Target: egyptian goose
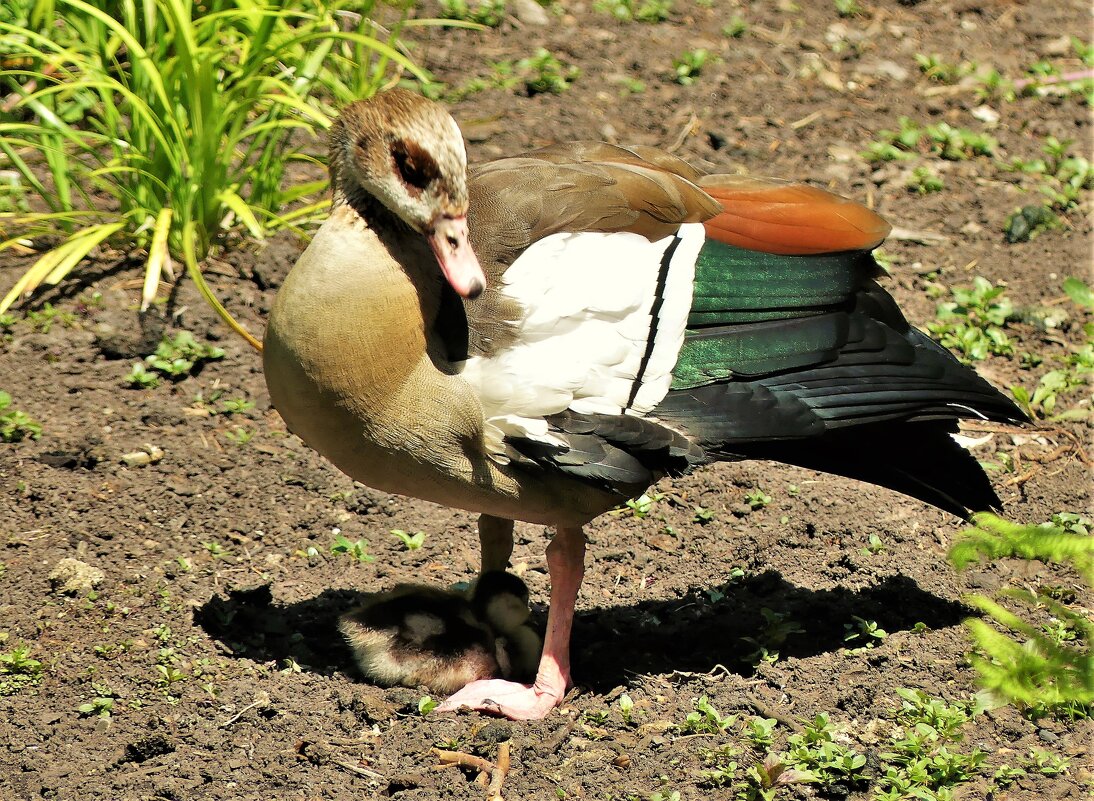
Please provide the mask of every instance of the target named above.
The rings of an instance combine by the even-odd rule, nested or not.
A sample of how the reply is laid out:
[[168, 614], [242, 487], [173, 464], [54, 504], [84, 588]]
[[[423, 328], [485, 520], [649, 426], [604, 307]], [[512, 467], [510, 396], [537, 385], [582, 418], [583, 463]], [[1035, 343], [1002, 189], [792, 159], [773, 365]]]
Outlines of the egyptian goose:
[[424, 686], [437, 693], [451, 693], [478, 679], [501, 677], [528, 681], [534, 677], [543, 642], [528, 624], [528, 589], [518, 577], [501, 571], [491, 571], [481, 574], [465, 595], [454, 591], [413, 584], [402, 584], [385, 593], [378, 593], [340, 619], [339, 628], [350, 645], [363, 676], [382, 686]]
[[663, 151], [589, 143], [559, 145], [468, 169], [460, 129], [440, 105], [397, 89], [348, 106], [330, 132], [333, 210], [280, 288], [265, 335], [264, 367], [271, 399], [290, 429], [351, 477], [375, 488], [478, 512], [483, 571], [505, 569], [512, 551], [513, 519], [556, 527], [546, 554], [552, 587], [546, 636], [536, 681], [530, 686], [498, 680], [474, 681], [440, 708], [467, 706], [520, 719], [539, 719], [560, 703], [570, 682], [569, 640], [585, 552], [582, 525], [666, 475], [679, 475], [710, 459], [768, 458], [891, 487], [959, 515], [999, 505], [980, 466], [950, 436], [961, 416], [1018, 422], [1023, 415], [1010, 401], [906, 321], [890, 296], [874, 280], [880, 271], [870, 253], [890, 230], [880, 217], [858, 204], [805, 185], [701, 173]]

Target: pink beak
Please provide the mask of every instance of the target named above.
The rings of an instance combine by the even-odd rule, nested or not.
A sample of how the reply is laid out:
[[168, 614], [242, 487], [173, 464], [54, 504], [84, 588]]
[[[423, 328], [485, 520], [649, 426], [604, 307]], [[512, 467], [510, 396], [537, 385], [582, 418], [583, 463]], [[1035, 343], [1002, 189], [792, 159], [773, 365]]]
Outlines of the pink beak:
[[440, 218], [427, 238], [447, 281], [461, 297], [473, 299], [479, 296], [486, 287], [486, 280], [478, 260], [469, 242], [466, 216]]

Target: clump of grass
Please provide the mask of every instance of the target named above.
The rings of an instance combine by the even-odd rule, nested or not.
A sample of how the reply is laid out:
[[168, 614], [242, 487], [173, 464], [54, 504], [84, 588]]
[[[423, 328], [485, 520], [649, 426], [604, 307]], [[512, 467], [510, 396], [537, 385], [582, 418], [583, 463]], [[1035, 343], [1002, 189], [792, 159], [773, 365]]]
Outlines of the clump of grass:
[[[63, 242], [44, 253], [0, 302], [0, 312], [41, 284], [57, 284], [100, 244], [145, 254], [144, 306], [154, 300], [160, 278], [173, 276], [172, 260], [180, 258], [214, 308], [257, 346], [218, 304], [201, 279], [199, 262], [217, 245], [240, 233], [260, 238], [277, 229], [296, 226], [322, 209], [326, 201], [311, 202], [292, 212], [283, 211], [323, 189], [325, 182], [283, 187], [286, 166], [297, 158], [289, 144], [294, 131], [314, 134], [330, 126], [330, 117], [312, 96], [322, 84], [334, 95], [346, 86], [329, 75], [337, 42], [366, 53], [358, 74], [383, 77], [392, 62], [426, 77], [386, 41], [341, 27], [337, 1], [317, 11], [303, 1], [267, 7], [241, 1], [202, 5], [189, 0], [160, 0], [120, 4], [97, 0], [60, 0], [38, 5], [25, 23], [0, 22], [0, 36], [11, 43], [8, 55], [31, 66], [6, 73], [18, 96], [13, 112], [29, 116], [29, 121], [0, 123], [0, 151], [29, 188], [39, 195], [48, 212], [20, 215], [15, 236], [0, 244], [0, 250], [20, 240], [63, 234]], [[112, 202], [90, 197], [93, 191]]]
[[26, 438], [37, 439], [43, 434], [41, 425], [24, 412], [20, 410], [11, 408], [12, 398], [10, 394], [4, 391], [0, 391], [0, 441], [11, 443], [18, 442]]
[[[1066, 604], [1026, 587], [1005, 589], [999, 596], [1008, 606], [984, 595], [974, 595], [968, 599], [991, 619], [972, 618], [966, 621], [978, 651], [971, 659], [983, 686], [997, 698], [1020, 707], [1032, 716], [1055, 714], [1088, 717], [1094, 700], [1094, 653], [1090, 650], [1094, 637], [1094, 623], [1079, 609], [1072, 609]], [[1010, 558], [1070, 566], [1089, 585], [1094, 584], [1094, 539], [1089, 535], [1090, 521], [1060, 517], [1056, 521], [1038, 526], [1015, 524], [990, 514], [977, 515], [965, 537], [951, 548], [950, 559], [959, 570], [984, 558], [991, 560]]]

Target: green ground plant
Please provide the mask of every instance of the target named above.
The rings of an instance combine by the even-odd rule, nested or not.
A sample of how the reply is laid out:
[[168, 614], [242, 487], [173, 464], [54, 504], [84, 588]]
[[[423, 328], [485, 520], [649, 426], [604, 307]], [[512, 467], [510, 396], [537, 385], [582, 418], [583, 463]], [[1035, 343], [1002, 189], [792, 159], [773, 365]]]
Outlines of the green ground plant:
[[676, 83], [686, 86], [693, 84], [700, 74], [703, 68], [711, 56], [710, 52], [703, 47], [683, 52], [680, 56], [674, 57], [672, 61]]
[[406, 551], [413, 551], [420, 550], [423, 545], [426, 538], [425, 532], [421, 531], [410, 533], [400, 529], [393, 529], [390, 533], [396, 537], [402, 544]]
[[673, 0], [597, 0], [594, 6], [595, 10], [609, 14], [620, 20], [650, 23], [656, 23], [668, 20], [672, 10]]
[[541, 46], [531, 57], [522, 59], [515, 64], [516, 71], [520, 74], [529, 95], [546, 93], [559, 94], [569, 88], [570, 84], [580, 76], [580, 70], [575, 66], [563, 64], [556, 56]]
[[928, 325], [928, 330], [939, 339], [942, 344], [958, 351], [961, 358], [966, 363], [985, 359], [989, 354], [1011, 356], [1014, 352], [1013, 344], [1002, 328], [1016, 314], [1013, 305], [1004, 295], [1006, 287], [1002, 285], [997, 286], [981, 276], [976, 276], [972, 287], [951, 287], [952, 299], [939, 303], [937, 310], [937, 321]]
[[[1077, 390], [1090, 388], [1094, 370], [1094, 322], [1088, 322], [1083, 326], [1084, 340], [1080, 346], [1069, 346], [1067, 354], [1052, 356], [1053, 361], [1058, 365], [1041, 376], [1032, 391], [1021, 384], [1012, 386], [1011, 392], [1015, 400], [1031, 418], [1057, 421], [1070, 419], [1077, 420], [1089, 418], [1092, 412], [1090, 404], [1074, 405], [1070, 408], [1061, 410], [1059, 400], [1063, 396], [1072, 394]], [[1063, 290], [1080, 309], [1086, 311], [1094, 310], [1094, 296], [1086, 283], [1070, 276], [1063, 284]], [[1043, 363], [1045, 358], [1030, 353], [1026, 367], [1035, 367]]]
[[[1005, 588], [995, 599], [979, 594], [968, 599], [988, 617], [966, 620], [977, 649], [972, 659], [983, 686], [1001, 701], [1012, 703], [1033, 716], [1048, 714], [1089, 716], [1094, 699], [1094, 654], [1090, 651], [1094, 636], [1094, 623], [1079, 607], [1073, 607], [1028, 587]], [[1094, 584], [1094, 539], [1090, 535], [1091, 522], [1078, 515], [1056, 516], [1053, 522], [1038, 526], [1015, 524], [988, 513], [975, 516], [974, 525], [950, 551], [950, 559], [959, 570], [980, 560], [1016, 559], [1037, 561], [1069, 567], [1089, 586]]]
[[10, 394], [4, 391], [0, 391], [0, 441], [11, 443], [21, 441], [25, 439], [38, 439], [42, 433], [42, 426], [23, 411], [11, 408], [12, 398]]
[[504, 19], [506, 10], [505, 0], [478, 0], [474, 3], [467, 0], [440, 0], [441, 16], [446, 19], [459, 20], [489, 27], [498, 27]]
[[184, 330], [179, 332], [173, 337], [164, 336], [154, 353], [145, 358], [145, 362], [134, 364], [125, 379], [133, 387], [153, 387], [157, 385], [160, 377], [165, 377], [173, 381], [179, 381], [192, 374], [195, 369], [206, 362], [223, 358], [224, 352], [222, 348], [197, 342], [190, 332]]
[[[0, 697], [16, 694], [27, 688], [39, 684], [43, 671], [43, 666], [41, 662], [30, 657], [31, 647], [25, 644], [21, 644], [8, 651], [0, 651]], [[8, 634], [4, 633], [0, 638], [0, 645], [7, 640]]]
[[330, 552], [335, 555], [341, 554], [348, 556], [352, 560], [359, 563], [368, 563], [375, 561], [375, 557], [368, 553], [368, 542], [363, 539], [351, 541], [339, 532], [330, 548]]
[[921, 126], [910, 118], [901, 116], [898, 121], [899, 130], [884, 130], [879, 133], [879, 139], [870, 143], [862, 154], [865, 159], [873, 163], [912, 158], [915, 153], [937, 156], [946, 160], [966, 160], [979, 156], [993, 156], [999, 143], [992, 136], [965, 128], [956, 128], [945, 122]]
[[[0, 23], [8, 51], [30, 66], [4, 73], [5, 89], [19, 96], [11, 114], [0, 119], [0, 154], [49, 211], [3, 216], [0, 249], [61, 231], [64, 241], [44, 253], [0, 302], [0, 312], [41, 284], [57, 284], [99, 245], [107, 244], [127, 252], [145, 252], [144, 305], [154, 300], [160, 279], [173, 274], [172, 262], [181, 260], [215, 309], [230, 320], [201, 280], [199, 264], [215, 246], [240, 233], [260, 238], [280, 228], [299, 226], [322, 211], [324, 180], [284, 187], [285, 168], [300, 157], [290, 143], [294, 133], [316, 134], [330, 126], [330, 117], [316, 94], [339, 98], [348, 91], [375, 90], [394, 63], [423, 80], [427, 77], [396, 49], [393, 33], [377, 39], [357, 6], [348, 16], [338, 13], [345, 1], [318, 6], [300, 1], [271, 5], [229, 0], [202, 5], [189, 0], [150, 0], [144, 3], [71, 0], [24, 2], [26, 13]], [[354, 55], [353, 79], [331, 72], [347, 65]], [[342, 30], [347, 17], [360, 22], [358, 30]], [[91, 191], [112, 199], [91, 201]]]

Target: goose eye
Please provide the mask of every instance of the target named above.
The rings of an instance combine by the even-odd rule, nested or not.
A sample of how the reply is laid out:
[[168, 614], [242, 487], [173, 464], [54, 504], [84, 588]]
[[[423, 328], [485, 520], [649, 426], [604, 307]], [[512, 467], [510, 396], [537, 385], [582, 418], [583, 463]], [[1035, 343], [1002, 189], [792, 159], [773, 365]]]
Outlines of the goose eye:
[[415, 143], [407, 141], [396, 141], [391, 147], [392, 160], [396, 170], [404, 184], [409, 188], [420, 191], [426, 189], [430, 183], [439, 176], [439, 170], [435, 161], [427, 152]]

